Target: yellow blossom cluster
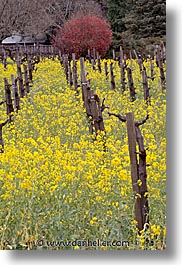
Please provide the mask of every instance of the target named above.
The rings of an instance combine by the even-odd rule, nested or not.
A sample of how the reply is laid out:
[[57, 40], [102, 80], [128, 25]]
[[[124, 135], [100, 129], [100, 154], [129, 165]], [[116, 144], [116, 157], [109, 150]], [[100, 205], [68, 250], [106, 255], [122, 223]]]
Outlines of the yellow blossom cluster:
[[[21, 110], [13, 116], [13, 122], [3, 127], [4, 153], [0, 154], [0, 249], [27, 249], [28, 242], [35, 242], [39, 239], [52, 241], [57, 240], [129, 240], [129, 249], [163, 249], [165, 244], [166, 224], [166, 134], [165, 130], [166, 114], [166, 103], [165, 92], [161, 93], [160, 74], [158, 69], [155, 65], [155, 81], [149, 80], [151, 100], [150, 105], [147, 106], [143, 99], [143, 89], [141, 81], [141, 76], [137, 62], [133, 59], [133, 76], [137, 94], [136, 102], [130, 102], [128, 88], [122, 96], [120, 81], [120, 71], [118, 63], [114, 61], [116, 91], [110, 90], [110, 79], [105, 77], [104, 68], [105, 59], [101, 61], [102, 73], [93, 70], [89, 62], [85, 63], [86, 70], [91, 81], [91, 86], [97, 93], [101, 99], [105, 98], [105, 103], [111, 112], [115, 112], [124, 116], [127, 112], [134, 111], [135, 120], [142, 120], [149, 112], [149, 119], [141, 128], [147, 150], [147, 178], [150, 214], [150, 227], [140, 235], [137, 234], [134, 218], [134, 197], [132, 191], [126, 125], [114, 117], [108, 115], [106, 109], [103, 114], [106, 131], [106, 152], [103, 148], [102, 135], [98, 135], [97, 140], [93, 140], [93, 136], [89, 134], [88, 121], [84, 111], [81, 92], [77, 94], [67, 83], [63, 68], [58, 60], [45, 59], [38, 64], [34, 77], [33, 87], [31, 87], [30, 96], [21, 99]], [[0, 63], [0, 93], [2, 100], [4, 96], [3, 85], [3, 77], [10, 78], [11, 74], [16, 74], [16, 66], [10, 62], [5, 70]], [[6, 119], [5, 105], [0, 105], [1, 123]], [[36, 249], [47, 247], [31, 244], [31, 248]], [[80, 65], [78, 60], [78, 76], [80, 76]], [[150, 65], [145, 62], [148, 74]], [[70, 249], [62, 246], [55, 249]], [[114, 249], [112, 246], [104, 249]], [[112, 61], [107, 59], [108, 64]]]

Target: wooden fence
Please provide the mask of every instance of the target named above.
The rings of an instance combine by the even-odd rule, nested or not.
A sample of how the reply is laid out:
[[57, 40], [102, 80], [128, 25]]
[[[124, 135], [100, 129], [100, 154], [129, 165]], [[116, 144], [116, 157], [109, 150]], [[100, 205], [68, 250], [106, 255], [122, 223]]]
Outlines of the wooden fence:
[[7, 64], [7, 58], [10, 57], [14, 62], [19, 57], [24, 59], [22, 60], [27, 60], [28, 57], [33, 57], [35, 56], [39, 58], [53, 58], [53, 59], [57, 56], [61, 56], [60, 53], [60, 51], [55, 47], [51, 45], [34, 44], [36, 45], [0, 45], [0, 59], [3, 63], [5, 68]]

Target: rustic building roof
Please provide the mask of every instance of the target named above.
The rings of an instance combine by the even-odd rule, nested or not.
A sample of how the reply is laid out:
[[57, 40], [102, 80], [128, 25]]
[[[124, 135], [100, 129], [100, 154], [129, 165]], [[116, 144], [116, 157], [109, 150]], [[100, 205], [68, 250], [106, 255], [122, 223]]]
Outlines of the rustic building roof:
[[45, 39], [36, 39], [32, 37], [27, 35], [28, 36], [24, 36], [20, 34], [15, 32], [16, 33], [14, 33], [9, 37], [5, 38], [2, 42], [2, 44], [32, 44], [38, 41], [39, 43], [43, 43], [47, 40]]

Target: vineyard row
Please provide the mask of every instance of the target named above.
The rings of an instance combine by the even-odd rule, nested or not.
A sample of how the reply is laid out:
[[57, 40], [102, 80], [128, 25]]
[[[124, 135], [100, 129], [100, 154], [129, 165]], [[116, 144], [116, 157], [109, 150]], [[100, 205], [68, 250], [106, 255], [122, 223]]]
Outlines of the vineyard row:
[[[144, 140], [139, 126], [145, 123], [149, 117], [148, 115], [141, 121], [134, 121], [134, 113], [126, 113], [126, 117], [119, 114], [108, 112], [108, 115], [117, 117], [121, 122], [125, 122], [127, 126], [128, 140], [128, 146], [130, 158], [130, 162], [132, 182], [133, 191], [135, 196], [135, 218], [138, 224], [138, 229], [143, 230], [145, 223], [149, 223], [149, 210], [147, 194], [147, 177], [146, 150], [144, 146]], [[6, 111], [8, 118], [6, 121], [0, 124], [0, 138], [1, 152], [4, 152], [4, 147], [2, 129], [6, 124], [13, 121], [13, 111], [18, 112], [20, 108], [20, 99], [29, 95], [31, 87], [33, 83], [33, 70], [35, 69], [35, 65], [40, 62], [41, 58], [44, 59], [49, 54], [40, 52], [35, 55], [35, 53], [29, 54], [28, 53], [24, 54], [16, 50], [16, 56], [12, 57], [12, 49], [9, 53], [10, 58], [16, 63], [17, 71], [17, 77], [11, 74], [11, 85], [6, 77], [4, 80], [5, 99], [0, 102], [1, 105], [6, 103]], [[89, 132], [97, 134], [102, 131], [104, 136], [103, 141], [106, 141], [104, 121], [102, 114], [107, 107], [105, 104], [105, 99], [103, 99], [102, 104], [99, 97], [91, 87], [90, 80], [87, 79], [87, 73], [85, 69], [84, 58], [80, 58], [80, 78], [78, 78], [77, 67], [77, 61], [74, 54], [72, 54], [72, 63], [67, 55], [62, 55], [59, 53], [57, 54], [61, 64], [64, 68], [66, 78], [69, 86], [74, 88], [76, 94], [79, 93], [78, 88], [81, 84], [82, 97], [84, 106], [89, 124]], [[129, 65], [121, 47], [119, 56], [120, 75], [121, 93], [124, 93], [126, 89], [126, 74], [128, 81], [128, 86], [130, 93], [130, 101], [136, 101], [136, 93], [132, 74], [133, 70], [132, 65], [132, 56], [130, 55]], [[116, 90], [114, 66], [112, 61], [109, 66], [107, 60], [104, 64], [104, 69], [101, 68], [101, 60], [98, 53], [93, 53], [96, 55], [88, 57], [94, 71], [105, 72], [105, 78], [110, 80], [110, 85], [112, 90]], [[148, 77], [142, 58], [139, 58], [136, 52], [134, 52], [140, 69], [142, 80], [144, 95], [144, 100], [148, 106], [150, 103], [150, 96], [148, 78], [155, 79], [153, 59], [149, 58], [151, 68], [151, 76]], [[166, 84], [165, 71], [163, 65], [165, 59], [162, 54], [159, 48], [156, 54], [156, 63], [160, 70], [161, 90], [164, 91]], [[49, 55], [54, 60], [56, 55], [51, 48]], [[7, 54], [3, 59], [4, 66], [6, 67], [7, 63]], [[136, 144], [138, 144], [139, 150], [137, 153], [136, 149]], [[142, 185], [138, 185], [139, 180], [141, 180]], [[104, 151], [106, 151], [105, 146], [104, 147]]]

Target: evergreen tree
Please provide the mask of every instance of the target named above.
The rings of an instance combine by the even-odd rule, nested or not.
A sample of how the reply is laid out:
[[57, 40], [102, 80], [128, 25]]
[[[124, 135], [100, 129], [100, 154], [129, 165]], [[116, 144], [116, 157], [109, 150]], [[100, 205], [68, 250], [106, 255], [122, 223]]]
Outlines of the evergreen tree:
[[121, 44], [122, 38], [122, 32], [126, 31], [125, 20], [125, 16], [131, 12], [133, 4], [136, 1], [132, 0], [108, 0], [107, 3], [107, 14], [109, 22], [110, 22], [113, 33], [113, 47], [116, 49], [118, 49]]
[[125, 30], [125, 26], [123, 20], [124, 16], [125, 18], [126, 1], [120, 0], [108, 0], [108, 17], [112, 27], [113, 32], [123, 32], [121, 31]]
[[140, 46], [144, 46], [162, 41], [166, 42], [165, 41], [166, 33], [166, 0], [137, 0], [134, 5], [132, 9], [125, 19], [125, 23], [126, 31], [122, 34], [123, 38], [127, 44], [131, 47], [139, 45]]

